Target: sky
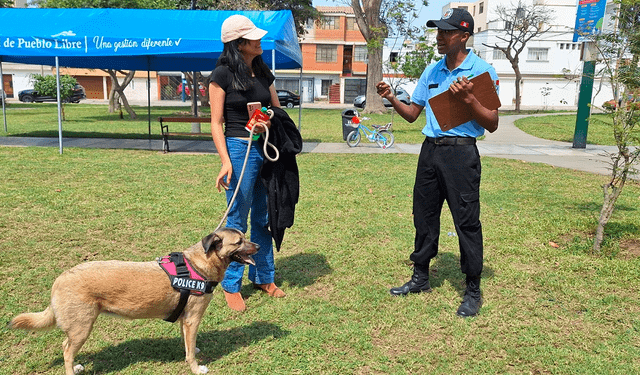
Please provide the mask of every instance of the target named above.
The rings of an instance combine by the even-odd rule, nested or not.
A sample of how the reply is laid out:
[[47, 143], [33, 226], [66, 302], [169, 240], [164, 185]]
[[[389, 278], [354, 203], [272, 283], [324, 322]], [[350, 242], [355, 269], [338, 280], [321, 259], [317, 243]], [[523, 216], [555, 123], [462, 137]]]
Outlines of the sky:
[[[429, 0], [429, 5], [426, 7], [422, 7], [419, 14], [419, 17], [414, 26], [420, 26], [426, 24], [427, 21], [433, 19], [440, 19], [442, 12], [442, 7], [447, 4], [451, 2], [451, 0]], [[334, 1], [328, 0], [313, 0], [313, 6], [346, 6], [347, 1], [343, 0], [338, 0]], [[419, 3], [419, 0], [415, 1]], [[464, 0], [459, 2], [465, 2]]]

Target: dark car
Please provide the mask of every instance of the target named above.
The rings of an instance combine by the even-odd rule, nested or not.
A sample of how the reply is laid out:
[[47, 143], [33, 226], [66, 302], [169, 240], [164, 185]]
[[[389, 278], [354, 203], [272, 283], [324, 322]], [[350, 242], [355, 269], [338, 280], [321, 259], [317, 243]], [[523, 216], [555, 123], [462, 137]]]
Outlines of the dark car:
[[287, 90], [277, 90], [277, 92], [279, 100], [281, 106], [285, 106], [288, 108], [292, 108], [297, 105], [300, 105], [300, 96], [293, 93]]
[[[409, 105], [411, 103], [410, 96], [405, 90], [401, 88], [397, 88], [395, 95], [398, 99], [400, 101], [405, 104]], [[354, 100], [354, 106], [358, 108], [365, 108], [366, 104], [366, 95], [358, 95]], [[383, 104], [387, 107], [392, 107], [391, 103], [387, 99], [383, 98]]]
[[[33, 89], [29, 89], [27, 90], [23, 90], [18, 93], [18, 99], [22, 102], [28, 103], [37, 102], [56, 102], [57, 100], [55, 96], [40, 95], [38, 92]], [[64, 98], [62, 101], [66, 103], [77, 103], [81, 100], [86, 98], [85, 89], [80, 85], [75, 85], [73, 91], [72, 95], [68, 98]]]

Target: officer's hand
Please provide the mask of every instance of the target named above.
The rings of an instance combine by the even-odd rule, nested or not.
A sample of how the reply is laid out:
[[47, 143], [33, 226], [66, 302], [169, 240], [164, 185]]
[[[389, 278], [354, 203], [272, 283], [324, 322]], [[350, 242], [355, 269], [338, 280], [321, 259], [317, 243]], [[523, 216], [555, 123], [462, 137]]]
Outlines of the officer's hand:
[[472, 102], [475, 98], [472, 93], [473, 83], [465, 77], [457, 77], [459, 78], [450, 85], [449, 90], [457, 100], [468, 104]]
[[394, 97], [390, 86], [386, 83], [381, 81], [376, 86], [377, 92], [380, 96], [389, 100]]

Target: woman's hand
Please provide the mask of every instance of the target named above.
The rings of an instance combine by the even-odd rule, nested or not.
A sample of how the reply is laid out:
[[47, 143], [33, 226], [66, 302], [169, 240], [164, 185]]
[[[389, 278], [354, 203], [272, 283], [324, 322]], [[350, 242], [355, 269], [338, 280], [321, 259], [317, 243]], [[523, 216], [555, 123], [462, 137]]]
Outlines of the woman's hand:
[[233, 169], [231, 163], [224, 163], [221, 168], [216, 180], [216, 187], [220, 193], [222, 188], [228, 191], [230, 180], [232, 175]]
[[264, 129], [266, 128], [270, 129], [271, 125], [271, 121], [269, 120], [265, 121], [259, 120], [256, 123], [254, 133], [254, 134], [258, 134], [263, 133], [267, 130]]

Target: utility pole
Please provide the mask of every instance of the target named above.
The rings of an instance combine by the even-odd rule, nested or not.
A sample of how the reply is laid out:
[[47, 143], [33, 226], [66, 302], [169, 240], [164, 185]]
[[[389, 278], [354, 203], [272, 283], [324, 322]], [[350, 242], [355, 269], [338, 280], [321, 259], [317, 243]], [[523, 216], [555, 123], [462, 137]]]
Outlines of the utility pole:
[[573, 140], [573, 148], [586, 148], [586, 144], [591, 104], [593, 88], [593, 83], [595, 71], [595, 61], [592, 60], [591, 51], [591, 42], [584, 42], [582, 46], [583, 66], [579, 95], [575, 129]]
[[593, 83], [595, 72], [595, 61], [598, 55], [596, 47], [592, 37], [601, 33], [604, 19], [607, 2], [612, 0], [578, 0], [576, 15], [576, 21], [574, 31], [573, 42], [582, 42], [581, 59], [583, 63], [582, 75], [578, 103], [578, 108], [573, 143], [573, 148], [586, 148], [586, 141], [593, 89]]

